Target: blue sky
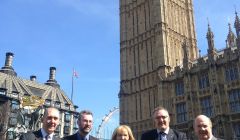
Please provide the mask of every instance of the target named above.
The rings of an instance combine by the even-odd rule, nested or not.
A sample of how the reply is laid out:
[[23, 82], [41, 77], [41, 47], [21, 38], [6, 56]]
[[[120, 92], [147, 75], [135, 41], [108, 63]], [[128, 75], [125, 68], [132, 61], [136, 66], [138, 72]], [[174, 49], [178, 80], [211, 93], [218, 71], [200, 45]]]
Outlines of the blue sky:
[[[5, 53], [10, 51], [15, 54], [13, 66], [18, 75], [29, 80], [29, 76], [33, 74], [37, 76], [37, 81], [44, 83], [48, 80], [49, 74], [49, 67], [53, 66], [57, 68], [57, 72], [56, 79], [62, 88], [70, 98], [71, 94], [71, 81], [72, 69], [75, 68], [80, 77], [74, 81], [74, 96], [73, 103], [79, 106], [79, 110], [84, 109], [89, 109], [93, 111], [95, 115], [95, 126], [99, 125], [103, 116], [109, 112], [112, 108], [118, 106], [118, 97], [120, 76], [119, 27], [119, 0], [0, 0], [0, 66], [4, 66], [5, 57]], [[235, 16], [235, 6], [240, 17], [240, 4], [239, 0], [194, 0], [195, 23], [197, 32], [198, 46], [202, 51], [202, 55], [206, 54], [207, 48], [206, 34], [207, 30], [207, 19], [208, 17], [212, 30], [215, 35], [215, 44], [218, 49], [225, 47], [225, 42], [228, 31], [228, 22], [233, 23]]]
[[219, 49], [226, 47], [226, 45], [225, 41], [227, 37], [228, 31], [228, 23], [230, 23], [232, 27], [232, 31], [235, 33], [234, 23], [235, 19], [235, 8], [238, 13], [239, 18], [240, 16], [240, 4], [239, 0], [194, 0], [194, 1], [195, 23], [196, 27], [198, 46], [201, 50], [201, 54], [204, 55], [207, 53], [207, 42], [206, 38], [207, 26], [209, 20], [210, 26], [214, 34], [215, 40], [215, 46], [218, 50]]

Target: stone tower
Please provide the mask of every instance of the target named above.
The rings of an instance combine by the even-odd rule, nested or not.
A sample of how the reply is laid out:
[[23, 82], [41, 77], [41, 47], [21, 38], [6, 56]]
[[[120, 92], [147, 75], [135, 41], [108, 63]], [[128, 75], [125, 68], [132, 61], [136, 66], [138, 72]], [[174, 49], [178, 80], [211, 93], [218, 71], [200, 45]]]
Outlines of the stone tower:
[[198, 49], [196, 45], [196, 37], [193, 12], [193, 5], [192, 0], [120, 0], [120, 40], [121, 88], [119, 93], [120, 105], [120, 124], [127, 124], [131, 126], [137, 139], [138, 139], [142, 131], [152, 127], [151, 116], [151, 112], [153, 108], [159, 105], [167, 106], [168, 101], [163, 101], [164, 96], [169, 96], [167, 95], [163, 95], [163, 86], [159, 83], [166, 78], [168, 74], [175, 70], [175, 67], [183, 64], [184, 52], [182, 45], [185, 41], [188, 45], [188, 61], [192, 61], [198, 57]]

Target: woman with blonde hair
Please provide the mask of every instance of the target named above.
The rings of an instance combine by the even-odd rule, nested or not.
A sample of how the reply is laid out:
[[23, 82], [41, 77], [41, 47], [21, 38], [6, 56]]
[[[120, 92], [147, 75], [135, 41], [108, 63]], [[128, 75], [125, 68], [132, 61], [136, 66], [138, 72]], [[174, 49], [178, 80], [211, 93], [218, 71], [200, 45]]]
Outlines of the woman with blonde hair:
[[133, 136], [132, 131], [129, 126], [125, 125], [121, 125], [117, 127], [114, 131], [112, 135], [112, 136], [111, 140], [135, 140], [135, 138]]

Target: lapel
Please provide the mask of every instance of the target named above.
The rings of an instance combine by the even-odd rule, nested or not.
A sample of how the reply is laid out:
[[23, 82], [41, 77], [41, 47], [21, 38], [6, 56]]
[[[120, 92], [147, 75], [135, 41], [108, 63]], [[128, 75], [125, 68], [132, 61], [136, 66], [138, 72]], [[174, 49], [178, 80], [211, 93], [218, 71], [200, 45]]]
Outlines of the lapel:
[[59, 138], [54, 136], [53, 136], [52, 140], [59, 140]]
[[174, 133], [172, 129], [169, 129], [169, 133], [167, 135], [167, 139], [170, 140], [174, 140]]
[[35, 136], [36, 140], [43, 140], [43, 135], [42, 137], [41, 129], [37, 130], [39, 131], [34, 131], [33, 133]]
[[158, 140], [159, 138], [158, 139], [158, 134], [157, 129], [155, 129], [151, 132], [153, 133], [151, 134], [154, 140]]
[[89, 136], [89, 140], [94, 140], [90, 134]]
[[91, 135], [89, 135], [89, 140], [98, 140], [98, 139]]
[[217, 138], [213, 136], [211, 140], [217, 140]]

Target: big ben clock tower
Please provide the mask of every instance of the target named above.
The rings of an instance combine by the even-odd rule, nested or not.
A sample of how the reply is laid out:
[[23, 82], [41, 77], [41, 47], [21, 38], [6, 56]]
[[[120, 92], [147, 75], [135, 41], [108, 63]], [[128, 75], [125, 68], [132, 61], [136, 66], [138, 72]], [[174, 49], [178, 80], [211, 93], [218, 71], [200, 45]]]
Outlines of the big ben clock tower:
[[168, 73], [172, 72], [177, 65], [183, 63], [184, 53], [182, 45], [186, 40], [188, 43], [188, 56], [190, 61], [196, 59], [198, 56], [198, 49], [196, 45], [196, 37], [193, 13], [193, 5], [192, 0], [120, 0], [120, 49], [121, 87], [119, 95], [120, 103], [120, 123], [127, 124], [131, 126], [137, 139], [139, 139], [140, 135], [144, 130], [143, 128], [149, 128], [153, 127], [151, 119], [151, 112], [156, 106], [161, 105], [166, 106], [167, 103], [161, 102], [162, 87], [158, 84], [161, 80], [167, 77]]

